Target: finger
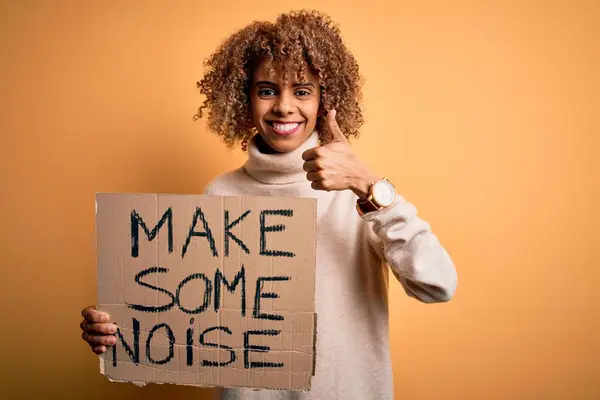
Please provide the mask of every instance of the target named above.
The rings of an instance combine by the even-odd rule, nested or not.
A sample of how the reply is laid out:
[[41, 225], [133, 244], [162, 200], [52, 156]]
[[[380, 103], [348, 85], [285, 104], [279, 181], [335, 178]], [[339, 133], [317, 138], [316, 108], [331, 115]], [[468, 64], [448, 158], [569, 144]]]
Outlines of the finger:
[[327, 127], [329, 131], [332, 136], [332, 141], [337, 142], [348, 142], [346, 137], [341, 130], [336, 120], [336, 115], [337, 113], [335, 109], [328, 111], [327, 118]]
[[304, 171], [309, 172], [319, 171], [321, 163], [317, 160], [311, 160], [304, 163], [303, 166]]
[[307, 178], [309, 181], [316, 182], [323, 180], [324, 178], [321, 172], [308, 172], [307, 174]]
[[103, 322], [105, 323], [110, 321], [110, 318], [108, 314], [96, 310], [94, 306], [90, 306], [82, 310], [82, 316], [89, 322], [98, 323]]
[[82, 335], [83, 340], [84, 340], [94, 347], [103, 345], [106, 346], [113, 346], [116, 342], [116, 337], [113, 335], [98, 335], [90, 334], [84, 331]]
[[302, 158], [304, 161], [308, 161], [313, 159], [318, 156], [319, 152], [319, 147], [315, 147], [307, 150], [302, 154]]
[[311, 187], [315, 190], [322, 190], [329, 191], [331, 190], [325, 180], [321, 180], [319, 181], [314, 181], [311, 183]]
[[83, 324], [82, 329], [86, 332], [92, 334], [97, 334], [110, 335], [116, 333], [117, 326], [115, 324], [107, 323], [89, 323], [87, 322]]
[[106, 352], [106, 347], [104, 346], [95, 346], [97, 347], [92, 346], [92, 349], [94, 353], [98, 354], [102, 354]]

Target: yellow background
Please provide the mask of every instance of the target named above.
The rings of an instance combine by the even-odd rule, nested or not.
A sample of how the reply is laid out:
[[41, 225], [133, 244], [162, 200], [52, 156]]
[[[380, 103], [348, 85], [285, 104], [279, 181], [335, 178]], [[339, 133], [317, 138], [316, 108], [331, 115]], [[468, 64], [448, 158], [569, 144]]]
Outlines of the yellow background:
[[0, 397], [59, 398], [200, 399], [204, 390], [160, 384], [140, 389], [130, 384], [109, 383], [98, 371], [98, 361], [79, 337], [80, 308], [95, 302], [94, 195], [98, 191], [199, 193], [210, 179], [241, 164], [246, 156], [240, 151], [229, 151], [192, 116], [201, 100], [194, 83], [202, 74], [202, 62], [227, 35], [255, 19], [271, 19], [291, 9], [318, 7], [340, 23], [345, 40], [359, 61], [365, 79], [365, 124], [360, 140], [353, 142], [356, 152], [379, 173], [389, 177], [431, 225], [456, 262], [460, 285], [452, 303], [428, 306], [407, 298], [396, 281], [391, 284], [391, 341], [396, 399], [600, 399], [599, 339], [600, 215], [597, 210], [600, 164], [597, 157], [600, 129], [600, 3], [596, 1], [402, 1], [398, 2], [296, 1], [164, 1], [4, 1], [0, 2], [1, 178], [0, 264], [2, 268]]

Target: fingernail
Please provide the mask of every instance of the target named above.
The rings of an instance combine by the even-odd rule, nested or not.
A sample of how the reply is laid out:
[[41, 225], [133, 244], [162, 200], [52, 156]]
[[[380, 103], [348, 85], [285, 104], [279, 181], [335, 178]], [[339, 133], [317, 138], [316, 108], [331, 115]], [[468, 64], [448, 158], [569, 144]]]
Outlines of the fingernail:
[[106, 314], [101, 314], [101, 322], [109, 322], [109, 316]]
[[116, 342], [116, 338], [114, 337], [110, 337], [111, 338], [108, 338], [107, 342], [109, 343], [107, 344], [114, 345]]
[[115, 333], [117, 329], [115, 325], [111, 325], [110, 327], [109, 325], [108, 331], [110, 334], [114, 334]]

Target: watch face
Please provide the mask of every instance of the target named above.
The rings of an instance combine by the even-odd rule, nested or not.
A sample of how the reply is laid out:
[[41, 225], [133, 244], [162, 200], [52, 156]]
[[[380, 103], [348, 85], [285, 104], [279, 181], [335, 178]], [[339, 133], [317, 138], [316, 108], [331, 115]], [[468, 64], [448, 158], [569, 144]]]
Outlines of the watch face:
[[376, 202], [381, 206], [385, 207], [391, 205], [395, 198], [395, 189], [393, 185], [387, 181], [383, 180], [375, 183], [373, 187], [373, 197]]

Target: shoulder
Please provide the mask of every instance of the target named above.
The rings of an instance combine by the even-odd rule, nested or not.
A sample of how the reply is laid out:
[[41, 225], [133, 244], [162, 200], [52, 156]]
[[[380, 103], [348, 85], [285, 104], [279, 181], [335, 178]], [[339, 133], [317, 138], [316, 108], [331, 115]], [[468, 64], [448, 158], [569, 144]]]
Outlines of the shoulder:
[[207, 184], [204, 190], [204, 195], [237, 195], [242, 191], [247, 179], [246, 173], [242, 166], [241, 167], [222, 174], [216, 177]]

